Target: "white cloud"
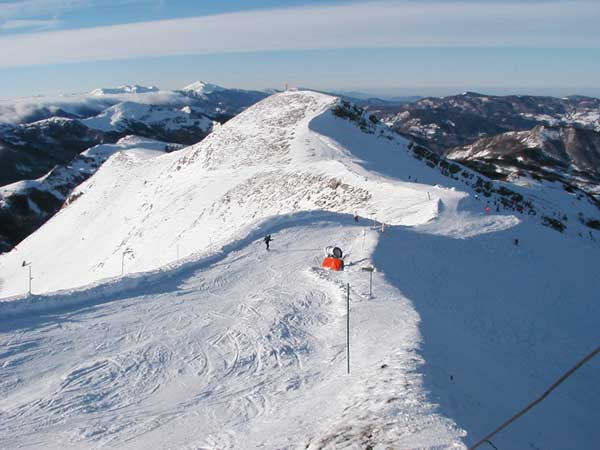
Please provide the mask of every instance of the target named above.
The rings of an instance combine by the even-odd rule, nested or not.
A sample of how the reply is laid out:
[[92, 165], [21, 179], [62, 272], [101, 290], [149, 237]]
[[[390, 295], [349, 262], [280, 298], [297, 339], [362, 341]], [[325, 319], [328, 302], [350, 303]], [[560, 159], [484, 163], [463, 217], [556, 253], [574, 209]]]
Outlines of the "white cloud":
[[28, 29], [33, 29], [36, 31], [42, 31], [47, 30], [58, 27], [61, 23], [61, 21], [54, 19], [43, 20], [23, 19], [18, 19], [14, 20], [10, 20], [0, 24], [0, 30], [9, 31]]
[[100, 111], [117, 103], [127, 101], [145, 104], [152, 104], [185, 105], [190, 101], [186, 97], [171, 91], [160, 91], [138, 94], [124, 94], [96, 96], [88, 94], [78, 94], [58, 96], [37, 97], [14, 99], [0, 99], [0, 123], [20, 123], [27, 117], [43, 108], [54, 110], [58, 108], [70, 113], [77, 114], [83, 111], [95, 110]]
[[0, 19], [5, 19], [15, 18], [20, 19], [34, 17], [40, 15], [50, 14], [53, 15], [60, 12], [81, 7], [89, 3], [89, 0], [21, 0], [2, 3], [0, 3]]
[[496, 1], [476, 4], [462, 1], [429, 3], [391, 0], [386, 1], [251, 11], [190, 18], [81, 29], [0, 37], [0, 67], [14, 67], [30, 65], [195, 54], [315, 49], [426, 47], [475, 47], [506, 46], [529, 47], [599, 47], [600, 2], [578, 0], [558, 2], [510, 3]]

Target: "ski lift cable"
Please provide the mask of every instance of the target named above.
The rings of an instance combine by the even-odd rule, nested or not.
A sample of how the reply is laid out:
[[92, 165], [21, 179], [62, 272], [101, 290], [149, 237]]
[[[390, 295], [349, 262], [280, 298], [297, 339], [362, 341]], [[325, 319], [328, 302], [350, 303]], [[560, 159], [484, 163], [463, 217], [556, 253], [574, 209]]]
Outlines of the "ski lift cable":
[[474, 450], [482, 444], [489, 441], [492, 437], [507, 427], [516, 420], [542, 401], [556, 388], [568, 378], [576, 371], [600, 352], [600, 346], [599, 346], [586, 356], [570, 369], [566, 372], [546, 390], [543, 394], [505, 422], [489, 434], [468, 449], [469, 450]]

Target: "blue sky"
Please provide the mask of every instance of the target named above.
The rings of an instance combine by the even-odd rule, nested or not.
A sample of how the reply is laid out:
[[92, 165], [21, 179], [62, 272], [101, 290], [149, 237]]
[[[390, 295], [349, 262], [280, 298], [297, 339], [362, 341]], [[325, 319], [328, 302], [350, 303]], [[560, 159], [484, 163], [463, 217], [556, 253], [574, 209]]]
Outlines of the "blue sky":
[[222, 0], [218, 1], [150, 0], [0, 0], [0, 97], [79, 92], [127, 83], [153, 84], [170, 90], [200, 79], [231, 87], [254, 88], [281, 87], [285, 84], [332, 90], [360, 90], [379, 95], [444, 95], [470, 89], [500, 94], [513, 92], [558, 95], [574, 93], [600, 96], [600, 2], [595, 0], [483, 1], [449, 0], [321, 1]]

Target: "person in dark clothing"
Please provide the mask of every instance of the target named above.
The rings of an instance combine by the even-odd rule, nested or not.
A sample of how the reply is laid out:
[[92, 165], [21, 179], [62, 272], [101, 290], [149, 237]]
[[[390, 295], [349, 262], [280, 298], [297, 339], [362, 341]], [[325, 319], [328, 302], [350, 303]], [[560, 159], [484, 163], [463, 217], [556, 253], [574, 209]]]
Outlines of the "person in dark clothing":
[[269, 245], [272, 240], [273, 240], [271, 236], [272, 235], [267, 235], [264, 239], [264, 241], [266, 245], [266, 250], [268, 251], [270, 250]]

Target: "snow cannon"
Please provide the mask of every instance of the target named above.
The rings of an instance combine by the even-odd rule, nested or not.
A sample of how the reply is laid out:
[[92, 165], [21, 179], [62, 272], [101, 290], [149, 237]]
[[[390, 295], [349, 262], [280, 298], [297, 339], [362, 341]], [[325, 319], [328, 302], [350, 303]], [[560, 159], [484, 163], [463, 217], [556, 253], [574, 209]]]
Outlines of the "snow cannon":
[[329, 246], [325, 249], [326, 256], [340, 259], [343, 257], [343, 253], [341, 249], [339, 247]]
[[322, 263], [322, 267], [337, 271], [343, 270], [344, 266], [344, 263], [342, 258], [343, 254], [342, 250], [339, 247], [329, 246], [325, 249], [326, 256]]

